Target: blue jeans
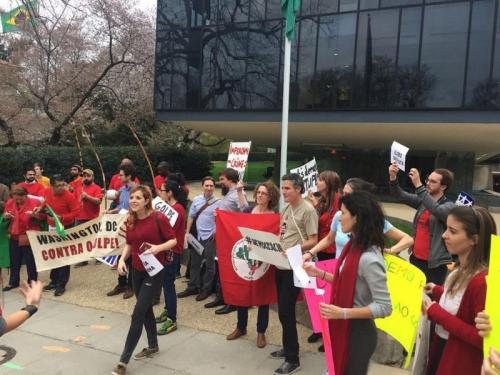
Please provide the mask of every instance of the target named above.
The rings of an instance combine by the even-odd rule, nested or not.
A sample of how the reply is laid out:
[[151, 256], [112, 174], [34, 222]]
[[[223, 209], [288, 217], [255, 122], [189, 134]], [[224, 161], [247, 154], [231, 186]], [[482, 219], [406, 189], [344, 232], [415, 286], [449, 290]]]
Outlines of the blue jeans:
[[180, 264], [181, 257], [180, 254], [174, 254], [173, 262], [165, 266], [165, 272], [163, 281], [163, 285], [165, 304], [165, 308], [167, 311], [167, 316], [174, 322], [176, 322], [177, 308], [177, 298], [175, 286], [175, 283], [177, 271]]

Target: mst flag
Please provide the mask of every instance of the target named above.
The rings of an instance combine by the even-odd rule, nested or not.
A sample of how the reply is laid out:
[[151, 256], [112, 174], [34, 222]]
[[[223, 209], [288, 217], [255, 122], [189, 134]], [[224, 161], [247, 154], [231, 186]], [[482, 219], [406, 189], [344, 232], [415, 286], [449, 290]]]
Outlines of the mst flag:
[[240, 226], [268, 232], [278, 234], [280, 218], [278, 214], [249, 214], [219, 210], [216, 219], [216, 239], [219, 268], [225, 303], [242, 307], [262, 305], [276, 303], [277, 298], [274, 277], [274, 267], [266, 263], [250, 259], [248, 255], [248, 248], [238, 228]]
[[294, 37], [295, 26], [296, 16], [297, 13], [300, 9], [300, 0], [281, 0], [281, 6], [284, 16], [286, 20], [286, 30], [285, 30], [287, 38], [291, 41]]

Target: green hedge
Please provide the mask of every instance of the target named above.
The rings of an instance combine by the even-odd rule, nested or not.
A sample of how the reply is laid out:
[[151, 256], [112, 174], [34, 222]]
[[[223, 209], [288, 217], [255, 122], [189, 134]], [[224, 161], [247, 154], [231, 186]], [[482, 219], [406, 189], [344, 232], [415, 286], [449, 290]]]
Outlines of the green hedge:
[[[43, 147], [21, 146], [16, 148], [0, 147], [0, 182], [9, 185], [13, 182], [19, 182], [23, 180], [23, 175], [27, 167], [34, 162], [41, 162], [44, 166], [44, 175], [49, 176], [56, 173], [67, 174], [71, 164], [80, 162], [78, 150], [74, 147], [59, 147], [47, 146]], [[171, 147], [145, 147], [150, 158], [156, 174], [156, 165], [163, 160], [168, 161], [173, 170], [183, 172], [187, 180], [196, 180], [210, 174], [211, 164], [209, 153], [202, 149], [196, 148], [191, 150], [187, 148], [179, 149]], [[132, 159], [135, 165], [139, 179], [144, 182], [152, 182], [146, 161], [140, 149], [134, 145], [126, 147], [98, 147], [97, 152], [102, 162], [108, 184], [112, 175], [117, 173], [117, 168], [122, 159], [126, 157]], [[94, 169], [97, 183], [102, 184], [101, 173], [94, 155], [89, 148], [82, 148], [84, 167]]]

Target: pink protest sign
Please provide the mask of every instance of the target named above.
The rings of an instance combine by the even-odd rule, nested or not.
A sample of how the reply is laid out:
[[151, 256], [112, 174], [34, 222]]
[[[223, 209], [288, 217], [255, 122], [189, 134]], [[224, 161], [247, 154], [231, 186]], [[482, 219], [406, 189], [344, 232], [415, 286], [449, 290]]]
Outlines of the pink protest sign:
[[[303, 289], [307, 304], [312, 324], [313, 332], [318, 333], [322, 332], [322, 326], [321, 319], [319, 311], [319, 303], [323, 302], [323, 298], [325, 298], [324, 302], [331, 303], [331, 290], [332, 284], [318, 278], [316, 280], [318, 290], [319, 289], [323, 289], [325, 291], [324, 295], [316, 295], [314, 289]], [[332, 274], [334, 273], [337, 261], [338, 260], [333, 259], [329, 260], [317, 262], [316, 261], [315, 266], [320, 269]]]
[[[314, 332], [318, 333], [322, 333], [325, 350], [325, 359], [328, 371], [328, 375], [335, 375], [329, 327], [328, 320], [320, 318], [319, 304], [322, 302], [327, 303], [331, 303], [331, 294], [332, 283], [317, 278], [316, 281], [317, 285], [317, 289], [321, 289], [325, 292], [321, 295], [316, 294], [315, 289], [303, 289], [307, 304]], [[336, 268], [337, 260], [333, 259], [319, 262], [315, 264], [316, 267], [329, 273], [334, 274]]]

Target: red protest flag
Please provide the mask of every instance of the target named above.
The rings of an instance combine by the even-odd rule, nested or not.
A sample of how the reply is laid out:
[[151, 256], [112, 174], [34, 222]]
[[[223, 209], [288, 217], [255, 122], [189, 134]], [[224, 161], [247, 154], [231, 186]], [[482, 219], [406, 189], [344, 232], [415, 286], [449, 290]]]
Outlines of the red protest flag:
[[216, 234], [217, 254], [219, 265], [219, 270], [225, 303], [237, 306], [256, 306], [276, 303], [277, 299], [274, 277], [275, 270], [274, 266], [258, 261], [249, 259], [247, 247], [237, 227], [244, 227], [268, 232], [278, 235], [280, 218], [278, 214], [249, 214], [219, 210], [216, 219]]

